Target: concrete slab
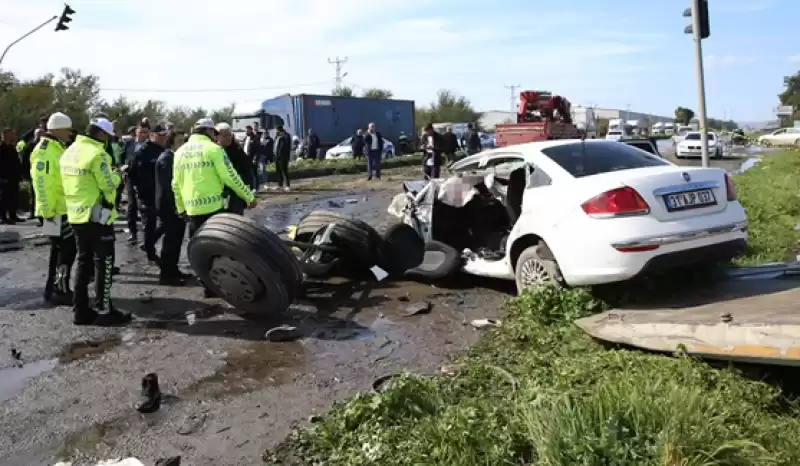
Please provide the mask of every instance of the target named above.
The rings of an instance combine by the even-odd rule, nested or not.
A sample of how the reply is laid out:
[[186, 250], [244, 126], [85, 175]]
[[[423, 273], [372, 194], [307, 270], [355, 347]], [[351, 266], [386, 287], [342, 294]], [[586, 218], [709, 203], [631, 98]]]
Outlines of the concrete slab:
[[770, 364], [800, 366], [800, 275], [785, 274], [775, 277], [764, 273], [759, 280], [756, 274], [725, 281], [714, 287], [700, 292], [691, 292], [684, 296], [674, 296], [646, 306], [616, 309], [578, 320], [576, 324], [590, 335], [601, 340], [655, 351], [672, 352], [679, 350], [704, 358]]

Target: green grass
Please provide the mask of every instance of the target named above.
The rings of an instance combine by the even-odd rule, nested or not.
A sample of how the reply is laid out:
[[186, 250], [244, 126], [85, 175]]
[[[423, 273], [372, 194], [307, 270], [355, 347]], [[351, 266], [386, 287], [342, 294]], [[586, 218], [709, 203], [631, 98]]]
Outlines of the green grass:
[[751, 265], [785, 260], [791, 253], [797, 251], [800, 232], [794, 230], [800, 222], [800, 153], [793, 151], [786, 151], [765, 158], [759, 163], [744, 173], [734, 178], [740, 200], [747, 212], [749, 223], [749, 249], [746, 255], [736, 262], [742, 265]]
[[[364, 158], [358, 159], [328, 160], [315, 160], [301, 159], [291, 163], [289, 169], [289, 175], [294, 179], [299, 179], [339, 174], [349, 174], [366, 172], [367, 164]], [[382, 169], [389, 169], [399, 167], [418, 165], [421, 166], [422, 160], [420, 154], [412, 154], [404, 156], [398, 156], [382, 161]], [[271, 164], [268, 168], [268, 174], [275, 174], [275, 165]]]
[[[456, 364], [461, 368], [455, 376], [424, 377], [407, 374], [398, 378], [381, 394], [362, 394], [334, 407], [326, 418], [294, 434], [264, 458], [271, 464], [374, 465], [464, 465], [625, 466], [800, 465], [800, 412], [794, 398], [774, 386], [745, 377], [735, 369], [716, 369], [683, 354], [669, 356], [600, 346], [571, 323], [576, 319], [609, 308], [607, 302], [585, 289], [558, 290], [544, 286], [508, 302], [503, 328], [492, 330]], [[755, 263], [782, 259], [795, 246], [799, 234], [792, 229], [800, 222], [800, 155], [789, 152], [770, 157], [735, 180], [750, 219], [751, 249], [741, 263]], [[682, 286], [668, 284], [655, 292], [666, 293], [687, 292]]]
[[425, 377], [406, 375], [396, 380], [381, 394], [362, 394], [334, 408], [327, 418], [299, 432], [264, 459], [280, 464], [373, 465], [585, 465], [676, 466], [725, 465], [800, 465], [800, 414], [778, 390], [764, 383], [747, 380], [733, 370], [717, 370], [686, 356], [668, 357], [634, 351], [605, 349], [582, 334], [571, 322], [576, 318], [601, 310], [605, 305], [583, 289], [560, 291], [548, 287], [535, 290], [509, 303], [503, 328], [489, 332], [460, 362], [461, 370], [457, 376]]

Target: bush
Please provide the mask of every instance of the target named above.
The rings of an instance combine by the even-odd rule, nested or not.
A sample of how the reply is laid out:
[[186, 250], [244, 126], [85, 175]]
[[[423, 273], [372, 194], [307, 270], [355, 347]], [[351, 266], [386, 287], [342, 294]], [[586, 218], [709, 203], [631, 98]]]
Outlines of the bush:
[[[300, 159], [291, 163], [289, 169], [290, 178], [299, 179], [333, 175], [338, 174], [353, 174], [366, 172], [367, 164], [365, 159], [361, 158], [359, 159], [323, 160], [318, 160]], [[420, 154], [411, 154], [403, 156], [396, 156], [382, 161], [382, 169], [387, 169], [417, 165], [421, 166], [422, 158]], [[271, 163], [267, 170], [270, 175], [275, 173], [275, 165]]]

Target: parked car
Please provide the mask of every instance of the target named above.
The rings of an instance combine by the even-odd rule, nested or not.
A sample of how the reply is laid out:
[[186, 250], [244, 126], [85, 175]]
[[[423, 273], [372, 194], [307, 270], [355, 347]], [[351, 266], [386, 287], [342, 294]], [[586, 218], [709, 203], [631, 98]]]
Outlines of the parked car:
[[605, 137], [606, 140], [610, 140], [619, 141], [625, 139], [625, 136], [623, 132], [618, 130], [611, 130], [613, 131], [608, 131]]
[[[327, 151], [325, 158], [327, 160], [346, 159], [354, 157], [353, 156], [351, 145], [352, 137], [349, 137]], [[390, 140], [384, 139], [383, 159], [394, 157], [395, 153], [395, 146]]]
[[442, 270], [458, 270], [475, 275], [514, 280], [518, 290], [546, 282], [574, 286], [610, 283], [684, 266], [725, 261], [743, 253], [747, 246], [747, 217], [729, 175], [721, 168], [681, 167], [627, 144], [603, 140], [551, 140], [506, 147], [470, 156], [450, 166], [452, 178], [404, 183], [405, 192], [396, 196], [388, 210], [414, 229], [427, 245], [425, 261], [411, 273], [429, 278], [442, 277]]
[[800, 128], [790, 127], [792, 128], [783, 128], [768, 134], [763, 135], [758, 138], [759, 143], [766, 143], [771, 145], [782, 146], [793, 145], [800, 146]]
[[[677, 144], [675, 150], [675, 154], [677, 158], [681, 159], [689, 157], [701, 157], [701, 132], [691, 132], [686, 134], [682, 142]], [[709, 157], [719, 158], [723, 158], [723, 148], [720, 139], [715, 132], [707, 132], [708, 144]]]

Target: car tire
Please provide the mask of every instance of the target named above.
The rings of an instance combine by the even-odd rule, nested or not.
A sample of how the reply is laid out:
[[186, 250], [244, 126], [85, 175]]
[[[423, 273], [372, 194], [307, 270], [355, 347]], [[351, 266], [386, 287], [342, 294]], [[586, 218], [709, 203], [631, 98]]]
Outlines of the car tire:
[[196, 233], [190, 241], [187, 250], [189, 260], [193, 270], [204, 284], [238, 310], [254, 313], [277, 313], [285, 311], [302, 292], [303, 273], [293, 253], [276, 234], [245, 217], [233, 214], [219, 214], [210, 218]]
[[380, 247], [381, 252], [380, 257], [380, 267], [392, 277], [402, 277], [408, 270], [419, 266], [425, 258], [426, 246], [423, 240], [414, 228], [407, 224], [403, 223], [398, 223], [389, 227], [382, 236], [382, 243]]
[[436, 281], [448, 278], [456, 274], [463, 267], [463, 259], [458, 250], [444, 243], [437, 241], [430, 241], [425, 246], [425, 252], [423, 260], [420, 265], [406, 271], [405, 276], [409, 278]]
[[518, 256], [515, 267], [515, 278], [518, 294], [531, 287], [546, 284], [551, 284], [560, 287], [564, 284], [562, 275], [559, 267], [552, 253], [546, 243], [543, 241], [527, 248]]
[[336, 224], [331, 234], [331, 242], [343, 251], [343, 257], [348, 257], [348, 261], [340, 261], [340, 263], [362, 269], [370, 267], [380, 262], [380, 254], [379, 249], [382, 239], [375, 229], [363, 221], [331, 211], [318, 210], [310, 213], [299, 221], [295, 235], [295, 241], [302, 242], [310, 242], [313, 236], [319, 231], [332, 223]]

